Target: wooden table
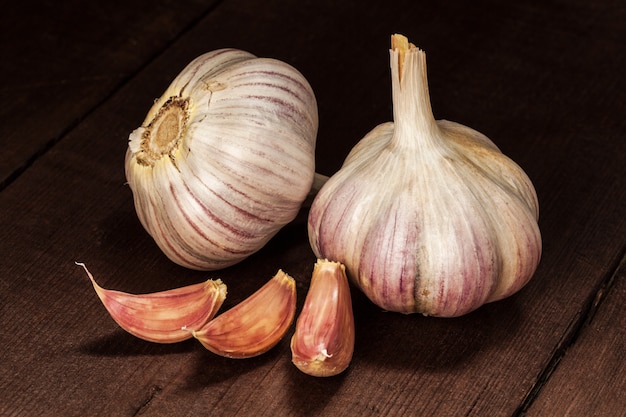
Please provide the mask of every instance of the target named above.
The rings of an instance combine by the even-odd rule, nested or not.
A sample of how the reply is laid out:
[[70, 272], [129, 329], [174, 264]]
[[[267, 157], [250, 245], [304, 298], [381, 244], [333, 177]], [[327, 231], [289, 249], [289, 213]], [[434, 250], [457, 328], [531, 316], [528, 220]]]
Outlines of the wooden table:
[[[551, 2], [440, 1], [355, 2], [251, 0], [82, 2], [71, 0], [60, 2], [16, 2], [1, 15], [0, 196], [0, 349], [0, 416], [280, 416], [626, 416], [626, 215], [626, 81], [626, 8], [622, 0]], [[190, 60], [204, 52], [229, 46], [289, 62], [307, 76], [318, 98], [320, 125], [317, 146], [317, 172], [334, 174], [353, 145], [376, 124], [392, 119], [388, 61], [389, 35], [402, 32], [428, 53], [430, 90], [435, 116], [463, 123], [486, 134], [527, 172], [539, 193], [543, 256], [534, 278], [520, 293], [453, 320], [382, 312], [354, 289], [357, 340], [353, 363], [343, 375], [325, 379], [306, 376], [291, 365], [288, 337], [263, 356], [242, 360], [225, 359], [208, 352], [195, 339], [169, 346], [145, 342], [122, 331], [106, 312], [77, 261], [85, 262], [103, 286], [130, 292], [150, 292], [189, 284], [211, 277], [222, 278], [230, 288], [224, 311], [248, 296], [281, 267], [298, 281], [298, 311], [302, 305], [315, 259], [308, 245], [305, 212], [278, 234], [263, 250], [236, 266], [213, 273], [186, 270], [167, 260], [138, 222], [122, 167], [129, 133], [141, 123], [152, 102]]]

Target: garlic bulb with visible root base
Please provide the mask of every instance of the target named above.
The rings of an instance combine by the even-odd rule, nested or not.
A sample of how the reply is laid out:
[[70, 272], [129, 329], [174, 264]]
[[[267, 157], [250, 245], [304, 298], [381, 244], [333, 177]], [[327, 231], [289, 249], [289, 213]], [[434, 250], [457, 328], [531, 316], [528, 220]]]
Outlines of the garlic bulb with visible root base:
[[532, 277], [540, 259], [542, 245], [538, 223], [538, 201], [533, 185], [522, 169], [504, 154], [483, 134], [457, 123], [434, 119], [428, 95], [425, 53], [400, 35], [394, 35], [390, 52], [394, 121], [380, 125], [367, 134], [351, 151], [340, 170], [329, 179], [313, 201], [308, 222], [310, 243], [316, 256], [343, 263], [351, 280], [378, 306], [390, 311], [448, 317], [466, 314], [486, 303], [502, 299], [520, 290]]
[[313, 91], [304, 76], [288, 64], [274, 59], [258, 58], [248, 52], [232, 49], [221, 49], [199, 56], [181, 72], [150, 110], [142, 126], [131, 134], [125, 161], [126, 177], [133, 193], [136, 210], [140, 221], [162, 250], [172, 261], [189, 268], [201, 270], [215, 270], [235, 264], [258, 250], [287, 223], [294, 219], [308, 194], [314, 177], [314, 154], [318, 123], [317, 105]]

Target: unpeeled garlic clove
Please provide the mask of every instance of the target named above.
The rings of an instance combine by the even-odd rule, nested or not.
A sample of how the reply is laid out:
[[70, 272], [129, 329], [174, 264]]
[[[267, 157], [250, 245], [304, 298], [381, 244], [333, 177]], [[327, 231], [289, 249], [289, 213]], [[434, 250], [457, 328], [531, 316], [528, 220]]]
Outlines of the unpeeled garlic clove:
[[279, 269], [276, 275], [257, 291], [242, 302], [208, 322], [201, 329], [191, 332], [208, 350], [221, 356], [232, 358], [246, 358], [259, 355], [269, 350], [281, 340], [293, 322], [296, 306], [296, 292], [294, 279]]
[[123, 329], [137, 337], [151, 342], [162, 343], [173, 343], [182, 341], [192, 337], [191, 332], [180, 329], [184, 327], [191, 329], [199, 328], [215, 315], [223, 303], [227, 292], [226, 285], [220, 280], [214, 280], [210, 279], [204, 282], [170, 290], [146, 294], [134, 294], [102, 288], [83, 263], [76, 264], [84, 268], [91, 281], [98, 296], [111, 316]]
[[320, 377], [333, 376], [343, 372], [350, 364], [354, 350], [355, 338], [355, 329], [349, 284], [343, 264], [319, 258], [314, 267], [310, 285], [302, 311], [296, 323], [296, 329], [291, 341], [292, 361], [298, 369], [307, 374]]

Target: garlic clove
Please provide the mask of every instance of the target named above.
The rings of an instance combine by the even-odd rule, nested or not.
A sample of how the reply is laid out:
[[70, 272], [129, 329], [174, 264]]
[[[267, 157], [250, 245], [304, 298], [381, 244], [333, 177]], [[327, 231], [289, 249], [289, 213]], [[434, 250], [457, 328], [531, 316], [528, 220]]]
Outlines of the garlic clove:
[[210, 279], [204, 282], [164, 291], [146, 294], [134, 294], [102, 288], [95, 280], [93, 276], [82, 262], [76, 264], [84, 268], [98, 296], [111, 316], [123, 329], [137, 337], [154, 343], [173, 343], [182, 341], [192, 337], [191, 332], [180, 329], [184, 327], [191, 329], [199, 328], [213, 317], [224, 302], [227, 292], [226, 285], [220, 280], [214, 280]]
[[297, 319], [295, 332], [291, 340], [292, 361], [297, 368], [308, 375], [320, 377], [334, 376], [344, 371], [350, 364], [354, 350], [355, 338], [355, 328], [349, 284], [343, 264], [319, 258], [314, 267], [310, 285], [302, 311]]
[[294, 319], [296, 307], [296, 295], [295, 280], [280, 269], [276, 275], [257, 291], [240, 303], [207, 323], [198, 330], [190, 332], [197, 339], [210, 351], [221, 356], [232, 358], [246, 358], [256, 356], [266, 352], [273, 347], [283, 338]]

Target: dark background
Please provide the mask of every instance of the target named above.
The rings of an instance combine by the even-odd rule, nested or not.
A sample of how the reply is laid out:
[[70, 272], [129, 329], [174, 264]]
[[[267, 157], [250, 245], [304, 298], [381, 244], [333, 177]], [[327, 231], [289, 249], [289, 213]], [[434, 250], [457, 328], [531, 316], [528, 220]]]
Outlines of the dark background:
[[[625, 118], [626, 6], [623, 1], [435, 1], [358, 2], [221, 0], [217, 1], [141, 1], [81, 2], [13, 2], [0, 16], [0, 152], [0, 328], [0, 415], [135, 415], [158, 416], [185, 415], [536, 416], [619, 416], [626, 407], [624, 254], [626, 246]], [[224, 279], [230, 289], [224, 310], [242, 300], [281, 268], [297, 279], [300, 310], [315, 260], [306, 240], [306, 211], [258, 253], [236, 266], [212, 274], [186, 270], [167, 261], [138, 222], [122, 166], [129, 132], [140, 125], [151, 104], [192, 58], [216, 48], [235, 47], [289, 62], [308, 78], [317, 96], [320, 120], [316, 157], [318, 172], [331, 176], [357, 141], [377, 124], [391, 119], [388, 51], [390, 34], [400, 32], [427, 52], [430, 93], [435, 117], [460, 122], [487, 135], [528, 173], [538, 191], [544, 252], [535, 277], [519, 294], [454, 320], [382, 312], [353, 290], [357, 340], [353, 362], [345, 374], [324, 380], [305, 376], [290, 363], [289, 336], [264, 356], [246, 360], [229, 360], [211, 354], [194, 340], [167, 346], [144, 342], [125, 333], [110, 319], [76, 261], [84, 261], [103, 286], [130, 292], [150, 292], [197, 282], [211, 276]]]

